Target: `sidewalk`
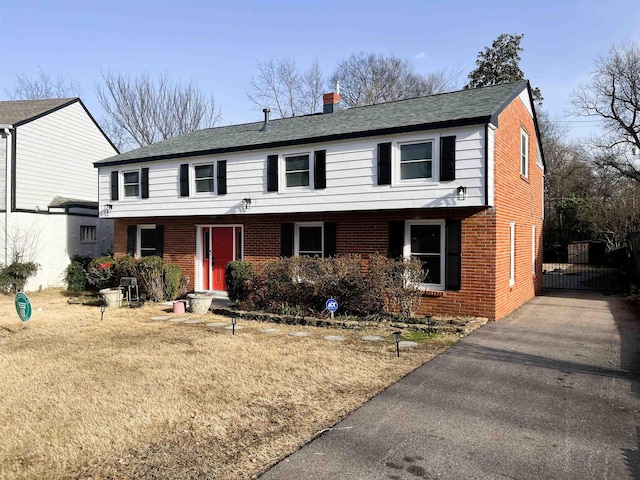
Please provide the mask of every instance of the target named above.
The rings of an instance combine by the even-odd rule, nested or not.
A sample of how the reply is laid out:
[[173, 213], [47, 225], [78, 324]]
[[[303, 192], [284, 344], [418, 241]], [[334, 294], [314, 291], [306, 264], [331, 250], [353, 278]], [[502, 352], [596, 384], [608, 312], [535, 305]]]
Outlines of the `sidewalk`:
[[635, 311], [627, 310], [620, 298], [580, 292], [562, 292], [536, 298], [502, 321], [485, 326], [383, 392], [328, 431], [262, 475], [261, 480], [386, 479], [613, 479], [640, 478], [640, 454], [637, 446], [640, 429], [640, 322]]

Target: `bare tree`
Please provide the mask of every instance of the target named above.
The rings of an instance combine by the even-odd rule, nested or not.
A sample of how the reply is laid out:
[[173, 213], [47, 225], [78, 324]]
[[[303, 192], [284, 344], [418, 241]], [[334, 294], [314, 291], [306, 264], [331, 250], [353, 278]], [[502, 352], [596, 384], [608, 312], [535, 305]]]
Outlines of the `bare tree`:
[[57, 98], [79, 97], [81, 93], [81, 89], [78, 83], [60, 76], [54, 77], [39, 67], [39, 75], [32, 77], [24, 73], [16, 74], [16, 78], [14, 87], [12, 91], [7, 90], [7, 93], [12, 100], [31, 100]]
[[264, 62], [257, 62], [258, 74], [251, 77], [247, 96], [254, 104], [257, 109], [269, 108], [277, 117], [288, 117], [315, 113], [319, 111], [321, 104], [323, 78], [316, 60], [308, 70], [301, 72], [293, 59], [287, 58], [277, 60], [271, 59]]
[[640, 45], [631, 42], [612, 47], [607, 56], [601, 56], [596, 59], [590, 82], [578, 88], [573, 95], [573, 106], [579, 115], [595, 117], [600, 120], [605, 133], [594, 141], [595, 147], [601, 150], [600, 161], [612, 167], [625, 177], [640, 183], [640, 161], [638, 160], [640, 152]]
[[340, 94], [344, 103], [350, 107], [375, 104], [433, 94], [440, 93], [454, 87], [457, 75], [449, 73], [445, 70], [425, 76], [415, 73], [412, 65], [409, 61], [393, 56], [387, 56], [371, 54], [365, 54], [361, 52], [353, 54], [346, 59], [340, 62], [330, 79], [331, 84], [340, 83]]
[[104, 85], [96, 86], [96, 95], [111, 125], [106, 128], [110, 133], [126, 131], [125, 146], [141, 147], [200, 129], [214, 126], [219, 119], [220, 114], [212, 97], [207, 97], [191, 82], [184, 84], [173, 84], [165, 74], [154, 79], [146, 73], [134, 78], [117, 73], [103, 74]]

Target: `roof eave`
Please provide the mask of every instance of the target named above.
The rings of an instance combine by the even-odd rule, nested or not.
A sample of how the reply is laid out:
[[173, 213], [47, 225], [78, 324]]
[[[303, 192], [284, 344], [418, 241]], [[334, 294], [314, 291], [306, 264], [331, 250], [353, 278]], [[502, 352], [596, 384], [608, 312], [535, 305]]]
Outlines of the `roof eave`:
[[179, 153], [158, 155], [140, 158], [133, 158], [122, 160], [101, 160], [93, 163], [95, 168], [123, 165], [137, 163], [145, 163], [153, 161], [229, 153], [256, 150], [263, 150], [312, 143], [325, 142], [387, 135], [445, 128], [484, 124], [492, 121], [492, 115], [475, 117], [411, 125], [407, 125], [355, 132], [350, 132], [280, 141], [266, 143], [242, 145], [231, 147], [210, 149]]

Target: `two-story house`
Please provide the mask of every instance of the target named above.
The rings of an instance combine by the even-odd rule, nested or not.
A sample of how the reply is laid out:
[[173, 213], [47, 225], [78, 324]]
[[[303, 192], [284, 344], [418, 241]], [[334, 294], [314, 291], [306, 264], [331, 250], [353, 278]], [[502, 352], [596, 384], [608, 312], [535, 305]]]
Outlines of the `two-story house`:
[[117, 154], [117, 150], [96, 123], [79, 98], [0, 101], [0, 263], [7, 265], [15, 260], [36, 262], [39, 266], [38, 273], [28, 281], [25, 290], [64, 285], [64, 272], [72, 255], [79, 254], [95, 256], [112, 249], [113, 221], [108, 219], [100, 220], [98, 216], [97, 177], [93, 162]]
[[100, 216], [115, 219], [114, 247], [116, 254], [159, 255], [181, 266], [195, 290], [225, 290], [224, 267], [231, 260], [242, 259], [259, 264], [282, 256], [305, 255], [377, 254], [421, 258], [426, 274], [421, 312], [437, 314], [459, 314], [501, 318], [541, 290], [541, 252], [543, 208], [543, 160], [529, 84], [520, 82], [340, 110], [338, 93], [324, 95], [324, 113], [269, 121], [267, 111], [264, 121], [202, 130], [98, 161]]

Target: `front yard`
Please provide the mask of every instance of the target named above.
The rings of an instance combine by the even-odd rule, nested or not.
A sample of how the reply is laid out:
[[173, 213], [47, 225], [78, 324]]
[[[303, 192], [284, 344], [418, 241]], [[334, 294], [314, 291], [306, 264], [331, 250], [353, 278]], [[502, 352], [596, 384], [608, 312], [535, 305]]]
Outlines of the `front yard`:
[[[34, 311], [32, 319], [23, 325], [16, 314], [13, 297], [0, 296], [0, 479], [125, 478], [189, 479], [194, 478], [245, 479], [256, 475], [303, 444], [392, 383], [457, 341], [457, 335], [437, 335], [396, 357], [390, 327], [382, 324], [376, 329], [352, 330], [280, 325], [240, 320], [241, 329], [233, 336], [229, 330], [198, 325], [149, 320], [152, 316], [165, 315], [167, 307], [155, 304], [136, 309], [107, 309], [102, 321], [97, 306], [70, 305], [63, 291], [50, 290], [30, 295]], [[180, 317], [201, 318], [207, 322], [221, 322], [229, 320], [209, 314], [198, 316], [187, 314]], [[362, 335], [383, 335], [384, 342], [363, 342]], [[324, 340], [327, 334], [347, 337], [343, 343]], [[289, 332], [308, 331], [309, 337], [291, 337]], [[260, 329], [279, 328], [275, 333], [260, 333]]]

